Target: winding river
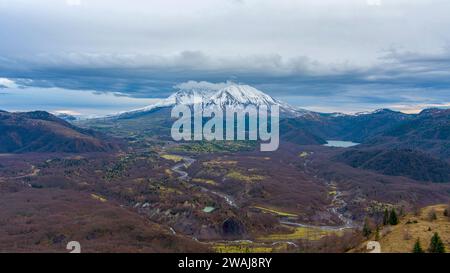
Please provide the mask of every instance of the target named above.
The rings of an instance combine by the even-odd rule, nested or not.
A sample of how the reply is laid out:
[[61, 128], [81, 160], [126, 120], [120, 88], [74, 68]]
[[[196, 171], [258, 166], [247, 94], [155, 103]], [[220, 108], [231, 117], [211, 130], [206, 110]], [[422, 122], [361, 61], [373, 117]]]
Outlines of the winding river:
[[[327, 210], [331, 213], [335, 215], [340, 219], [343, 224], [339, 226], [322, 226], [305, 224], [292, 221], [290, 218], [282, 218], [280, 221], [281, 224], [300, 227], [304, 227], [318, 229], [326, 231], [334, 230], [339, 231], [341, 230], [355, 228], [353, 221], [345, 216], [341, 211], [345, 208], [346, 204], [342, 197], [342, 192], [337, 191], [332, 200], [332, 206]], [[176, 155], [182, 157], [182, 162], [178, 163], [170, 169], [178, 174], [179, 174], [179, 179], [186, 181], [188, 181], [191, 179], [186, 171], [196, 160], [188, 156]], [[211, 190], [201, 186], [199, 186], [202, 191], [210, 193], [215, 195], [221, 198], [229, 205], [233, 207], [238, 208], [236, 203], [233, 198], [225, 194]]]
[[[188, 181], [191, 179], [188, 174], [185, 170], [189, 168], [196, 160], [192, 158], [186, 156], [176, 155], [181, 157], [183, 162], [181, 162], [175, 165], [171, 168], [171, 170], [179, 174], [179, 179], [186, 181]], [[219, 197], [225, 200], [226, 203], [231, 206], [237, 208], [237, 206], [233, 198], [225, 194], [219, 192], [213, 191], [201, 186], [198, 187], [200, 187], [202, 191], [210, 193]]]
[[179, 179], [184, 180], [190, 180], [190, 178], [187, 172], [181, 169], [186, 169], [190, 167], [196, 160], [192, 158], [185, 156], [179, 156], [182, 157], [182, 162], [177, 164], [171, 168], [171, 170], [179, 174]]

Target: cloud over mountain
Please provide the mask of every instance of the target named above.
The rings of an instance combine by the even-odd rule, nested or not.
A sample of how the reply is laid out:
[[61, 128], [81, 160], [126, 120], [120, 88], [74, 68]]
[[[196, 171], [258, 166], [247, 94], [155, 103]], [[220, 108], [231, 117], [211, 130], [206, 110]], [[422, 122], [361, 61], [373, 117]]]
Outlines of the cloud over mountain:
[[0, 78], [0, 88], [16, 88], [17, 86], [16, 82], [7, 78]]

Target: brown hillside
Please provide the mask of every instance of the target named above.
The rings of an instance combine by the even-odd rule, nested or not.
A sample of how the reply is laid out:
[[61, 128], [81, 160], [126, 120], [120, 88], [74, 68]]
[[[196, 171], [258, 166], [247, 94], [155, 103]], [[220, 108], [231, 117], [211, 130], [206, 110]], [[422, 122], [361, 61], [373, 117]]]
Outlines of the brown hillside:
[[[379, 241], [381, 246], [381, 251], [384, 253], [411, 253], [416, 240], [419, 239], [422, 247], [426, 252], [429, 246], [431, 238], [436, 231], [438, 233], [445, 245], [447, 252], [450, 252], [450, 217], [444, 215], [444, 210], [449, 206], [441, 204], [426, 207], [422, 209], [417, 213], [410, 213], [403, 217], [398, 225], [394, 226], [389, 226], [382, 229], [380, 233], [381, 237]], [[361, 251], [366, 252], [365, 247], [367, 243], [366, 241], [357, 252]], [[430, 216], [431, 216], [433, 209], [437, 217], [436, 220], [432, 220]]]

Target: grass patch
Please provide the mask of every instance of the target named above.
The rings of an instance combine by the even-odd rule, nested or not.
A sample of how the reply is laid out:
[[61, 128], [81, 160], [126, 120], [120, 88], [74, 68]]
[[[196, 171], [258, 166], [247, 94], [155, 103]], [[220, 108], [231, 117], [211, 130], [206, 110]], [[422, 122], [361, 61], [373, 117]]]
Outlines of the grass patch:
[[213, 247], [214, 251], [218, 253], [269, 253], [273, 252], [273, 248], [269, 247], [261, 246], [251, 246], [253, 245], [242, 243], [244, 244], [238, 245], [219, 244], [215, 244]]
[[233, 165], [231, 166], [237, 165], [238, 162], [233, 160], [213, 160], [204, 162], [203, 163], [202, 165], [206, 167], [214, 167], [226, 165]]
[[308, 152], [302, 152], [300, 153], [299, 154], [300, 159], [301, 158], [304, 158], [310, 155], [309, 154]]
[[163, 154], [165, 155], [161, 155], [161, 157], [167, 160], [173, 161], [173, 162], [177, 163], [183, 160], [183, 157], [177, 155]]
[[159, 186], [158, 187], [160, 194], [164, 195], [164, 194], [168, 195], [166, 194], [176, 194], [181, 195], [184, 193], [179, 190], [171, 187]]
[[246, 175], [238, 171], [234, 170], [232, 170], [225, 176], [228, 178], [241, 181], [248, 183], [251, 183], [263, 180], [265, 179], [265, 177], [260, 175]]
[[107, 202], [107, 199], [101, 196], [95, 194], [91, 194], [91, 198], [94, 198], [92, 199], [97, 200], [101, 202]]
[[280, 252], [284, 252], [289, 248], [289, 244], [285, 243], [281, 243], [273, 244], [270, 242], [265, 243], [259, 242], [253, 242], [243, 241], [238, 243], [217, 243], [213, 244], [213, 250], [218, 253], [267, 253]]
[[285, 217], [298, 217], [298, 215], [286, 212], [285, 212], [271, 208], [269, 208], [258, 206], [254, 206], [254, 208], [256, 208], [266, 213], [269, 213], [274, 214], [278, 216]]
[[194, 178], [193, 177], [192, 182], [204, 184], [210, 185], [217, 186], [217, 184], [214, 180], [210, 179], [198, 178]]
[[262, 241], [279, 241], [298, 240], [302, 239], [311, 240], [319, 240], [324, 237], [328, 235], [335, 234], [339, 235], [342, 231], [327, 230], [323, 230], [318, 228], [302, 227], [290, 227], [293, 233], [281, 234], [272, 234], [265, 237], [258, 238]]

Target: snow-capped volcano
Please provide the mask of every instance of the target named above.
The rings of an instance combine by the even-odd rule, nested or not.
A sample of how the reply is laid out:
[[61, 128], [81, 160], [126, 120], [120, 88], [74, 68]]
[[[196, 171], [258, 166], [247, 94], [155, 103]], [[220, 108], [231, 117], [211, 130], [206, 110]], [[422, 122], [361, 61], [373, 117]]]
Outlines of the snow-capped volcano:
[[221, 106], [219, 107], [231, 106], [254, 105], [259, 106], [264, 105], [268, 106], [277, 105], [277, 101], [268, 95], [250, 86], [246, 85], [233, 85], [224, 88], [220, 90], [204, 102], [205, 107], [212, 106]]
[[249, 105], [258, 106], [256, 107], [265, 106], [270, 107], [278, 104], [281, 114], [298, 116], [306, 114], [308, 111], [296, 109], [293, 107], [283, 102], [279, 101], [252, 86], [246, 85], [231, 84], [220, 89], [198, 88], [184, 88], [180, 89], [167, 98], [158, 103], [140, 109], [120, 114], [122, 115], [126, 114], [139, 113], [152, 110], [157, 108], [170, 107], [177, 105], [187, 105], [191, 106], [196, 105], [201, 105], [205, 109], [211, 107], [219, 107], [223, 109], [226, 107], [243, 108]]

